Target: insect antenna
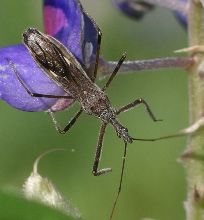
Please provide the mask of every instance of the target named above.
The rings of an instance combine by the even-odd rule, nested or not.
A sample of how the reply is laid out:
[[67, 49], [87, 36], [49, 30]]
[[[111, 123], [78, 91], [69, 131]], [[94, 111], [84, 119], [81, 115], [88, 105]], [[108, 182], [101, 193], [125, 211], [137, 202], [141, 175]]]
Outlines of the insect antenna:
[[[121, 171], [120, 179], [118, 188], [116, 197], [115, 198], [111, 212], [109, 220], [112, 220], [117, 203], [121, 192], [123, 179], [124, 174], [125, 166], [127, 151], [127, 142], [125, 142], [123, 157]], [[132, 140], [141, 141], [153, 141], [151, 142], [156, 141], [166, 139], [178, 137], [184, 136], [186, 134], [180, 133], [176, 133], [178, 134], [166, 135], [168, 136], [163, 136], [156, 138], [149, 139], [141, 138], [132, 138]]]
[[125, 162], [126, 162], [127, 148], [127, 142], [125, 142], [125, 144], [123, 156], [122, 166], [121, 171], [120, 180], [117, 193], [115, 200], [113, 204], [113, 205], [110, 216], [109, 220], [112, 220], [113, 215], [118, 201], [119, 196], [121, 191], [123, 178], [124, 174]]
[[145, 139], [141, 138], [132, 138], [133, 140], [142, 141], [153, 141], [151, 142], [156, 141], [172, 138], [181, 137], [187, 135], [184, 133], [177, 133], [175, 134], [163, 136], [156, 138], [149, 138], [151, 139], [146, 138], [148, 139], [144, 138]]

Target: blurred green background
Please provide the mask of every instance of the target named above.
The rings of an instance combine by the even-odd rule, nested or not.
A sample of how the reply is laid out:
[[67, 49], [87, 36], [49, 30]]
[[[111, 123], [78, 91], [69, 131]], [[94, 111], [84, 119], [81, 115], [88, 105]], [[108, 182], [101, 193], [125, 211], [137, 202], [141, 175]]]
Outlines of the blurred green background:
[[[80, 209], [84, 219], [91, 220], [101, 220], [108, 219], [116, 193], [119, 179], [123, 148], [124, 144], [116, 135], [111, 127], [107, 129], [104, 146], [101, 167], [113, 167], [113, 173], [99, 177], [93, 177], [91, 171], [100, 122], [94, 118], [84, 114], [69, 133], [63, 136], [58, 134], [53, 127], [48, 115], [44, 113], [34, 113], [22, 112], [12, 108], [5, 103], [1, 101], [0, 152], [0, 186], [4, 189], [21, 189], [22, 184], [31, 172], [33, 162], [38, 155], [50, 148], [62, 147], [69, 150], [65, 152], [56, 152], [45, 157], [40, 164], [40, 173], [52, 180], [58, 189]], [[149, 218], [160, 220], [181, 220], [185, 218], [183, 204], [186, 198], [186, 184], [184, 167], [177, 160], [186, 147], [186, 138], [179, 138], [152, 143], [144, 142], [135, 142], [129, 147], [122, 192], [115, 214], [114, 219], [121, 220], [138, 220]], [[140, 97], [144, 98], [150, 105], [157, 118], [162, 118], [163, 122], [153, 123], [142, 106], [120, 116], [121, 122], [128, 127], [133, 137], [142, 138], [151, 138], [174, 133], [188, 124], [187, 76], [183, 70], [172, 69], [167, 70], [143, 71], [126, 75], [121, 75], [116, 78], [107, 92], [114, 106], [120, 106]], [[110, 60], [118, 60], [125, 50], [128, 55], [128, 59], [146, 59], [159, 57], [174, 56], [173, 51], [187, 46], [187, 33], [182, 29], [168, 10], [162, 9], [157, 9], [148, 14], [141, 22], [136, 22], [125, 17], [114, 8], [109, 0], [98, 1], [92, 0], [82, 0], [83, 6], [96, 21], [99, 25], [103, 33], [102, 46], [102, 56]], [[42, 30], [42, 2], [38, 0], [1, 0], [0, 15], [0, 46], [5, 46], [21, 42], [21, 34], [28, 26], [36, 27]], [[66, 111], [56, 115], [62, 124], [66, 122], [78, 108], [78, 104]], [[103, 85], [104, 81], [100, 81], [98, 85]]]

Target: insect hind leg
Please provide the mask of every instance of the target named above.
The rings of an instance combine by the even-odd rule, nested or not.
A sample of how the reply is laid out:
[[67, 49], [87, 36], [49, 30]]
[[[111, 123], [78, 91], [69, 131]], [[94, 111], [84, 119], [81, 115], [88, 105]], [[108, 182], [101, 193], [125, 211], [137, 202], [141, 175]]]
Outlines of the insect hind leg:
[[141, 104], [143, 104], [145, 107], [147, 111], [147, 112], [152, 120], [156, 122], [157, 121], [163, 121], [160, 119], [156, 119], [156, 118], [147, 102], [144, 99], [140, 98], [138, 99], [137, 99], [130, 103], [122, 107], [117, 111], [116, 112], [117, 116], [118, 115], [122, 112], [124, 112], [136, 107]]
[[113, 171], [111, 170], [113, 169], [109, 168], [98, 169], [99, 164], [101, 156], [102, 149], [104, 136], [105, 132], [105, 131], [107, 124], [103, 123], [101, 126], [99, 134], [98, 142], [97, 144], [95, 156], [92, 172], [94, 176], [99, 176], [106, 173]]

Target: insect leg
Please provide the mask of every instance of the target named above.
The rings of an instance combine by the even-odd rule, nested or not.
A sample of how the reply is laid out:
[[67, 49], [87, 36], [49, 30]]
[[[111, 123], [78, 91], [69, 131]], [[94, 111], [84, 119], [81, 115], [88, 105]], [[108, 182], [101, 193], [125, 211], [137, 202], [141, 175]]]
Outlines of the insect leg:
[[95, 156], [92, 172], [94, 176], [98, 176], [106, 173], [111, 171], [113, 169], [109, 168], [105, 168], [101, 169], [98, 170], [98, 168], [100, 160], [102, 150], [104, 134], [105, 134], [105, 130], [107, 125], [106, 123], [103, 123], [101, 126], [99, 134], [98, 142], [97, 144]]
[[50, 116], [53, 122], [55, 129], [61, 134], [65, 134], [75, 123], [83, 111], [82, 107], [75, 115], [68, 123], [63, 129], [61, 129], [55, 117], [53, 112], [52, 111], [48, 111], [48, 113]]
[[124, 173], [125, 164], [127, 151], [127, 144], [125, 141], [125, 146], [123, 156], [122, 166], [121, 171], [120, 180], [117, 193], [113, 206], [111, 212], [109, 220], [111, 220], [113, 216], [116, 206], [122, 187], [122, 184]]
[[62, 98], [71, 99], [74, 97], [70, 96], [60, 96], [45, 94], [34, 93], [30, 91], [26, 84], [24, 83], [19, 74], [15, 66], [12, 62], [11, 60], [7, 59], [11, 68], [16, 76], [18, 80], [23, 87], [30, 96], [35, 97], [53, 98]]
[[144, 104], [149, 115], [152, 119], [154, 121], [163, 121], [159, 119], [156, 119], [156, 118], [153, 113], [149, 106], [145, 100], [141, 98], [140, 98], [138, 99], [137, 99], [134, 101], [120, 108], [116, 113], [117, 115], [121, 113], [122, 112], [124, 112], [136, 107], [137, 106], [141, 104]]
[[105, 85], [102, 89], [104, 92], [106, 90], [114, 78], [118, 72], [118, 71], [120, 68], [123, 62], [126, 58], [126, 53], [124, 53], [118, 62], [115, 68], [109, 78]]
[[94, 69], [93, 82], [95, 82], [97, 74], [98, 68], [99, 58], [100, 50], [102, 35], [102, 33], [99, 27], [95, 24], [97, 31], [98, 39], [97, 37], [97, 42], [96, 57]]

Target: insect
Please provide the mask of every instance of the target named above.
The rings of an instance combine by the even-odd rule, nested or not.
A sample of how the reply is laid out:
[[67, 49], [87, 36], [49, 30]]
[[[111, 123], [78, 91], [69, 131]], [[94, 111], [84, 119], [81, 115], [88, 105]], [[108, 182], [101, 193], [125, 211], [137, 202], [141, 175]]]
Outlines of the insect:
[[113, 215], [121, 189], [126, 156], [127, 152], [127, 144], [131, 143], [135, 140], [153, 141], [157, 139], [140, 139], [130, 136], [127, 128], [122, 125], [117, 118], [119, 114], [142, 104], [146, 107], [147, 112], [153, 121], [159, 121], [155, 117], [149, 106], [145, 100], [140, 98], [118, 109], [113, 108], [105, 92], [113, 80], [126, 57], [124, 53], [104, 86], [102, 89], [100, 88], [94, 83], [96, 79], [99, 57], [101, 38], [102, 34], [98, 27], [98, 39], [96, 59], [93, 78], [88, 77], [81, 64], [76, 59], [71, 52], [66, 49], [59, 41], [52, 37], [44, 34], [34, 28], [28, 28], [23, 34], [23, 41], [36, 62], [52, 80], [68, 94], [67, 96], [58, 96], [47, 94], [32, 93], [23, 81], [14, 65], [11, 63], [13, 70], [21, 84], [30, 95], [34, 97], [59, 98], [73, 99], [79, 102], [81, 106], [80, 110], [75, 115], [63, 129], [61, 129], [56, 120], [53, 112], [49, 112], [55, 127], [57, 131], [63, 134], [67, 132], [74, 124], [82, 113], [83, 112], [101, 119], [101, 124], [92, 171], [94, 176], [98, 176], [110, 172], [112, 168], [105, 168], [99, 169], [99, 165], [105, 131], [108, 124], [112, 125], [116, 132], [117, 136], [123, 140], [125, 145], [119, 186], [116, 198], [112, 210], [110, 218], [111, 220]]

